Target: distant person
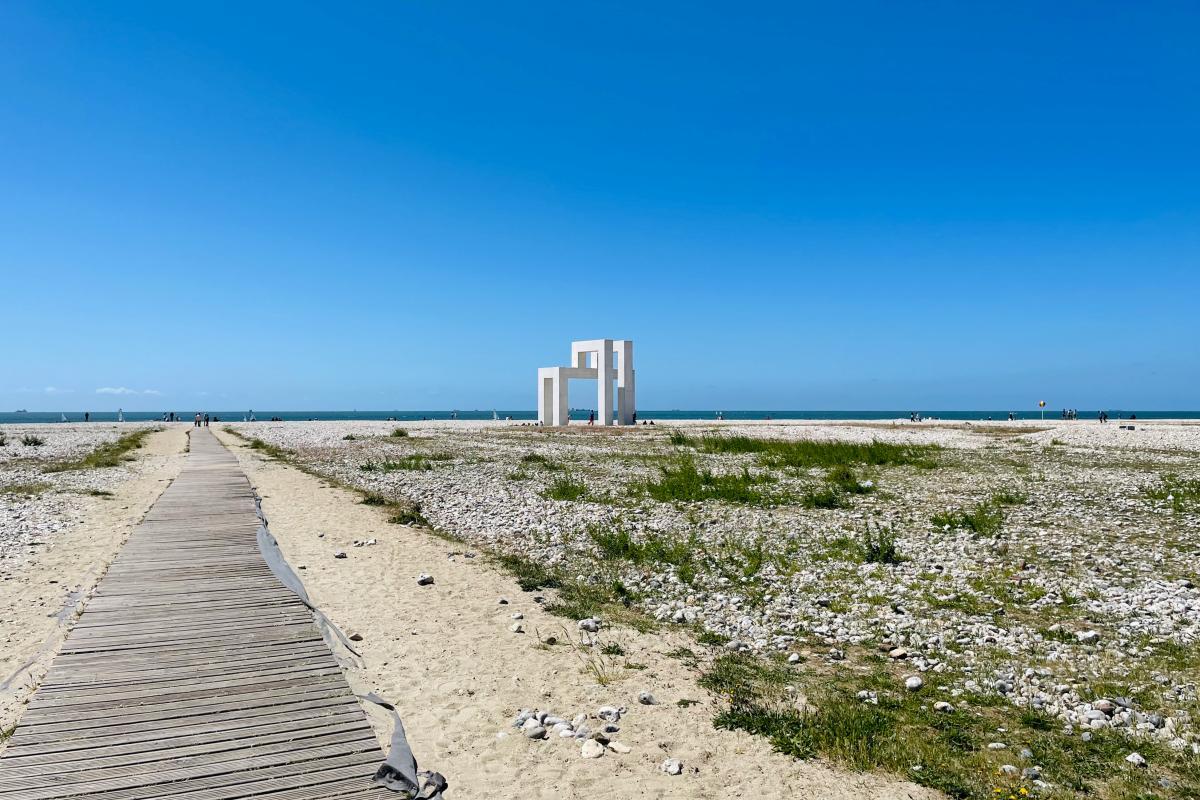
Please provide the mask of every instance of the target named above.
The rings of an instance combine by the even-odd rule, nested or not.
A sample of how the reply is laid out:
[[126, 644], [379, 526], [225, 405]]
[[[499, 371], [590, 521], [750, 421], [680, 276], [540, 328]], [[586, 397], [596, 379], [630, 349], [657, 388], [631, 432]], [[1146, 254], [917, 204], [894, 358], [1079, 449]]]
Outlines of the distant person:
[[595, 418], [595, 413], [593, 412], [589, 412], [588, 425], [590, 426], [594, 424]]
[[208, 427], [210, 423], [210, 418], [208, 413], [205, 413], [203, 417], [203, 423], [205, 427]]
[[201, 427], [202, 416], [198, 411], [194, 417], [194, 427]]
[[85, 412], [84, 417], [84, 421], [89, 423], [90, 419], [90, 412]]
[[1128, 420], [1133, 421], [1137, 419], [1137, 418], [1136, 414], [1131, 413]]
[[635, 425], [637, 424], [637, 416], [636, 412], [632, 412], [632, 424]]

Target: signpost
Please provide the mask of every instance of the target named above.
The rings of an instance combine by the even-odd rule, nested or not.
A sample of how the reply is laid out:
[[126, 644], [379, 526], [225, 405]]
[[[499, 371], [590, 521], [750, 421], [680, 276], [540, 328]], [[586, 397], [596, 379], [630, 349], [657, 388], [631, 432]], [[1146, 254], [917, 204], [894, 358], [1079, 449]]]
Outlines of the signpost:
[[1046, 401], [1040, 399], [1038, 405], [1041, 410], [1041, 419], [1044, 423], [1044, 409], [1046, 405]]

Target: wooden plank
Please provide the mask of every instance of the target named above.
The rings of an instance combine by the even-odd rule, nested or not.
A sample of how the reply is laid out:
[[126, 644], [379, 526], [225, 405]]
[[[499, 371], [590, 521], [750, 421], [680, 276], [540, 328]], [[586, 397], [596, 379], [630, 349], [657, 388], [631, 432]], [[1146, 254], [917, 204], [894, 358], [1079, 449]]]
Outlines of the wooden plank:
[[376, 737], [305, 605], [275, 579], [257, 549], [258, 521], [249, 484], [233, 458], [206, 429], [194, 429], [186, 467], [139, 524], [86, 605], [0, 757], [0, 800], [135, 800], [164, 797], [194, 800], [353, 798], [383, 798], [391, 795], [369, 781], [382, 757]]

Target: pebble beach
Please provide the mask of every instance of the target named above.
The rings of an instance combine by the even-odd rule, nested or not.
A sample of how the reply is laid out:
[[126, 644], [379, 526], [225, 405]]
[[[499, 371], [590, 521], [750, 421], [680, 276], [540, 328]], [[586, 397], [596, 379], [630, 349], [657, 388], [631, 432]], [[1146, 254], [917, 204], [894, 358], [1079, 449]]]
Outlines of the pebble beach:
[[[234, 424], [232, 431], [283, 449], [306, 468], [363, 491], [412, 502], [433, 528], [478, 546], [554, 566], [590, 583], [618, 582], [639, 611], [663, 625], [684, 627], [730, 650], [836, 662], [871, 652], [897, 665], [949, 707], [982, 696], [1045, 714], [1075, 736], [1111, 729], [1183, 752], [1200, 753], [1196, 662], [1200, 638], [1200, 507], [1176, 502], [1163, 480], [1196, 480], [1200, 425], [1166, 421], [1122, 425], [1057, 421], [1041, 423], [842, 422], [680, 423], [619, 429], [542, 429], [505, 422], [338, 422]], [[791, 441], [882, 442], [931, 448], [929, 465], [856, 465], [857, 488], [826, 509], [796, 501], [824, 485], [823, 469], [769, 469], [758, 455], [705, 451], [705, 435]], [[659, 502], [638, 489], [681, 456], [716, 474], [757, 474], [780, 502]], [[881, 529], [891, 538], [897, 555], [883, 563], [863, 556], [862, 537]], [[667, 557], [642, 556], [646, 542], [667, 543]], [[608, 551], [616, 531], [626, 538], [625, 556]], [[578, 496], [555, 499], [555, 486], [565, 480]], [[987, 508], [986, 524], [972, 530], [978, 508]], [[863, 688], [860, 699], [871, 703], [874, 692]]]

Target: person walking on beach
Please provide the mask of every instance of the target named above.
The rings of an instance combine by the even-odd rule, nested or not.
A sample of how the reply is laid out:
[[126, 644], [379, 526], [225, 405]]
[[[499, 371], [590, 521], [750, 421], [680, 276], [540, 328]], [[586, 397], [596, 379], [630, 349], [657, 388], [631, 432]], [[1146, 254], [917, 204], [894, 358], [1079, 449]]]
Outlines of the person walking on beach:
[[209, 426], [210, 418], [208, 413], [206, 412], [203, 417], [203, 423], [204, 427], [208, 427]]
[[85, 423], [90, 421], [90, 412], [85, 411], [84, 418]]
[[198, 411], [194, 417], [194, 427], [201, 427], [201, 415]]
[[595, 413], [593, 412], [589, 412], [588, 425], [590, 426], [594, 424], [595, 418]]

